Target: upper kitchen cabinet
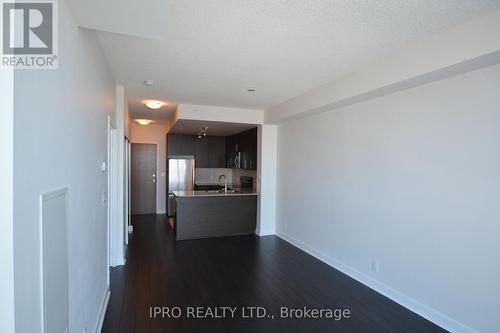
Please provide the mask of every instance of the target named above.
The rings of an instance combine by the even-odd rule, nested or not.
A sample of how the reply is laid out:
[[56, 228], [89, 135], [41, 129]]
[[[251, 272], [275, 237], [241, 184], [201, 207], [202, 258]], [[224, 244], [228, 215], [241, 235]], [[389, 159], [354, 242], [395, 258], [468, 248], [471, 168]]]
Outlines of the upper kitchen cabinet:
[[238, 135], [233, 135], [225, 137], [226, 155], [226, 160], [230, 158], [232, 154], [233, 154], [239, 151], [238, 149], [237, 136]]
[[240, 168], [247, 169], [256, 170], [257, 166], [257, 127], [249, 130], [226, 137], [226, 160], [229, 160], [233, 158], [235, 153], [240, 153]]
[[226, 151], [226, 142], [225, 137], [221, 137], [209, 136], [206, 140], [208, 144], [208, 168], [226, 168], [226, 157], [225, 159]]
[[182, 149], [183, 147], [182, 143], [183, 135], [169, 134], [167, 137], [167, 154], [170, 155], [183, 155]]
[[225, 137], [215, 137], [209, 136], [199, 139], [193, 135], [169, 134], [167, 139], [168, 155], [195, 155], [196, 167], [201, 168], [222, 168], [226, 167], [225, 156]]
[[182, 155], [196, 155], [196, 140], [194, 136], [190, 135], [182, 135], [182, 140], [181, 138], [182, 144]]
[[199, 168], [209, 168], [208, 161], [208, 151], [209, 147], [208, 144], [208, 140], [207, 138], [199, 139], [195, 138], [194, 145], [194, 154], [196, 161], [196, 167]]
[[195, 155], [195, 140], [193, 136], [189, 135], [169, 134], [167, 138], [168, 155]]

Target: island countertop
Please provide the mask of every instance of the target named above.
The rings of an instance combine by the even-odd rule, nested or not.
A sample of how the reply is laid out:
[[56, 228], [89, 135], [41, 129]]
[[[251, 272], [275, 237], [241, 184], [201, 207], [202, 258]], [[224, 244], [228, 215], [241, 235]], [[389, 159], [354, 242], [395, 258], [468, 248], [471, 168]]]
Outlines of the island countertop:
[[189, 197], [212, 197], [247, 196], [255, 196], [259, 195], [259, 192], [252, 190], [239, 190], [235, 191], [229, 190], [226, 192], [222, 191], [208, 190], [202, 190], [200, 191], [173, 191], [174, 196], [182, 198]]

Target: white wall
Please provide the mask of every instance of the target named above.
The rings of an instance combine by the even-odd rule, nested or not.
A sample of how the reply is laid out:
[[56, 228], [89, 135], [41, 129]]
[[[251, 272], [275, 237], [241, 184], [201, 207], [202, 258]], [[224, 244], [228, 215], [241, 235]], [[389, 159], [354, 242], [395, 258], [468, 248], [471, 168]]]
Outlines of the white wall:
[[1, 266], [0, 273], [0, 290], [2, 290], [2, 296], [0, 299], [0, 332], [8, 333], [13, 332], [15, 327], [14, 308], [14, 278], [13, 213], [13, 120], [14, 102], [13, 98], [14, 92], [14, 75], [13, 70], [2, 69], [0, 73], [0, 147], [1, 154], [0, 171], [0, 259]]
[[167, 158], [166, 153], [166, 140], [167, 132], [164, 126], [159, 124], [151, 124], [144, 126], [134, 122], [131, 125], [131, 143], [149, 143], [157, 145], [157, 185], [156, 189], [157, 193], [156, 198], [156, 206], [157, 214], [166, 214], [167, 185], [166, 184], [167, 180], [166, 175], [166, 162]]
[[110, 266], [114, 267], [125, 264], [125, 231], [128, 223], [125, 202], [128, 199], [125, 190], [125, 170], [126, 166], [125, 155], [125, 148], [126, 150], [125, 140], [127, 124], [127, 118], [128, 108], [126, 99], [125, 88], [122, 86], [116, 86], [115, 95], [115, 115], [116, 143], [116, 152], [112, 152], [116, 155], [116, 164], [110, 167], [114, 169], [110, 175], [115, 177], [112, 183], [115, 187], [116, 200], [110, 200], [110, 205], [115, 205], [114, 210], [111, 206], [110, 214], [112, 217], [113, 213], [116, 220], [110, 217], [110, 227], [109, 231], [110, 235]]
[[131, 136], [131, 129], [132, 121], [130, 117], [130, 112], [128, 104], [129, 103], [125, 103], [124, 127], [124, 136], [130, 140]]
[[78, 29], [66, 7], [65, 2], [59, 2], [59, 70], [45, 70], [19, 71], [15, 73], [14, 156], [14, 218], [15, 304], [16, 332], [41, 332], [40, 241], [39, 197], [42, 192], [68, 186], [69, 190], [69, 315], [71, 332], [94, 332], [101, 305], [107, 289], [107, 234], [106, 206], [101, 204], [101, 193], [107, 191], [107, 175], [100, 171], [100, 163], [107, 160], [107, 117], [114, 113], [114, 84], [94, 31]]
[[[500, 332], [500, 263], [500, 100], [500, 64], [317, 116], [283, 123], [278, 128], [278, 210], [277, 230], [280, 235], [342, 270], [447, 328], [457, 332], [467, 332], [473, 329], [483, 332]], [[379, 273], [371, 271], [371, 259], [379, 263]]]
[[277, 149], [277, 126], [273, 125], [261, 125], [258, 129], [258, 170], [257, 189], [260, 193], [259, 202], [259, 212], [256, 233], [260, 235], [267, 235], [275, 233], [276, 217], [276, 203]]

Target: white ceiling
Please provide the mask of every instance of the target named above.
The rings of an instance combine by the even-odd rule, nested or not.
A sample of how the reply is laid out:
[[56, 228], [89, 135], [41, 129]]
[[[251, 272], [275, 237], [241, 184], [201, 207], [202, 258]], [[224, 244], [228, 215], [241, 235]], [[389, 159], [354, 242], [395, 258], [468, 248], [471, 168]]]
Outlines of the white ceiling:
[[124, 0], [65, 0], [69, 7], [75, 19], [81, 27], [147, 38], [156, 38], [161, 39], [166, 29], [165, 20], [165, 16], [168, 10], [168, 2], [163, 0], [142, 0], [138, 1]]
[[[127, 97], [129, 101], [129, 107], [130, 115], [131, 119], [148, 119], [153, 120], [158, 123], [165, 123], [176, 108], [177, 104], [172, 102], [168, 102], [167, 104], [156, 110], [152, 110], [148, 108], [142, 103], [142, 99], [140, 98], [131, 99], [127, 93]], [[144, 96], [150, 96], [144, 99], [155, 99], [154, 94], [149, 94], [145, 93]]]
[[[106, 32], [99, 33], [103, 48], [117, 83], [125, 86], [130, 100], [132, 113], [137, 113], [141, 106], [138, 101], [149, 98], [168, 100], [174, 102], [264, 109], [282, 102], [345, 75], [363, 65], [384, 56], [409, 42], [424, 38], [492, 9], [500, 8], [500, 0], [420, 0], [368, 0], [364, 1], [278, 0], [271, 1], [225, 0], [216, 1], [198, 0], [164, 0], [156, 11], [150, 8], [152, 22], [161, 16], [163, 40]], [[141, 15], [129, 20], [131, 27], [146, 24]], [[154, 87], [147, 87], [142, 84], [147, 78], [155, 81]], [[151, 38], [158, 35], [157, 28], [151, 28]], [[257, 92], [247, 92], [247, 88], [256, 88]], [[121, 0], [124, 6], [133, 0]], [[129, 33], [129, 27], [122, 32]], [[112, 11], [108, 19], [114, 16]]]
[[192, 120], [179, 119], [169, 133], [182, 134], [186, 134], [195, 135], [198, 131], [208, 125], [207, 135], [212, 136], [227, 136], [242, 132], [256, 127], [256, 125], [250, 124], [219, 122]]

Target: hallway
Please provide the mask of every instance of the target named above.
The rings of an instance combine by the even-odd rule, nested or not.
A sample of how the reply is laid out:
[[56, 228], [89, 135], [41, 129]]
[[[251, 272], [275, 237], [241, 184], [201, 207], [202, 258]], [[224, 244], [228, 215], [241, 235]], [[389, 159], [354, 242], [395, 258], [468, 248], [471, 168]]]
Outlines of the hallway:
[[[130, 239], [126, 266], [114, 269], [112, 276], [112, 291], [102, 332], [318, 332], [443, 332], [444, 330], [314, 258], [275, 236], [258, 237], [254, 236], [232, 237], [175, 242], [173, 233], [163, 215], [143, 215], [133, 217], [134, 233]], [[245, 306], [261, 306], [276, 318], [242, 319], [240, 310], [235, 311], [235, 318], [223, 319], [186, 319], [186, 308], [190, 306], [218, 307], [228, 306], [241, 308]], [[280, 307], [322, 309], [349, 309], [350, 316], [341, 320], [327, 319], [279, 319]], [[184, 313], [177, 319], [150, 318], [150, 306], [167, 307], [180, 307]]]

